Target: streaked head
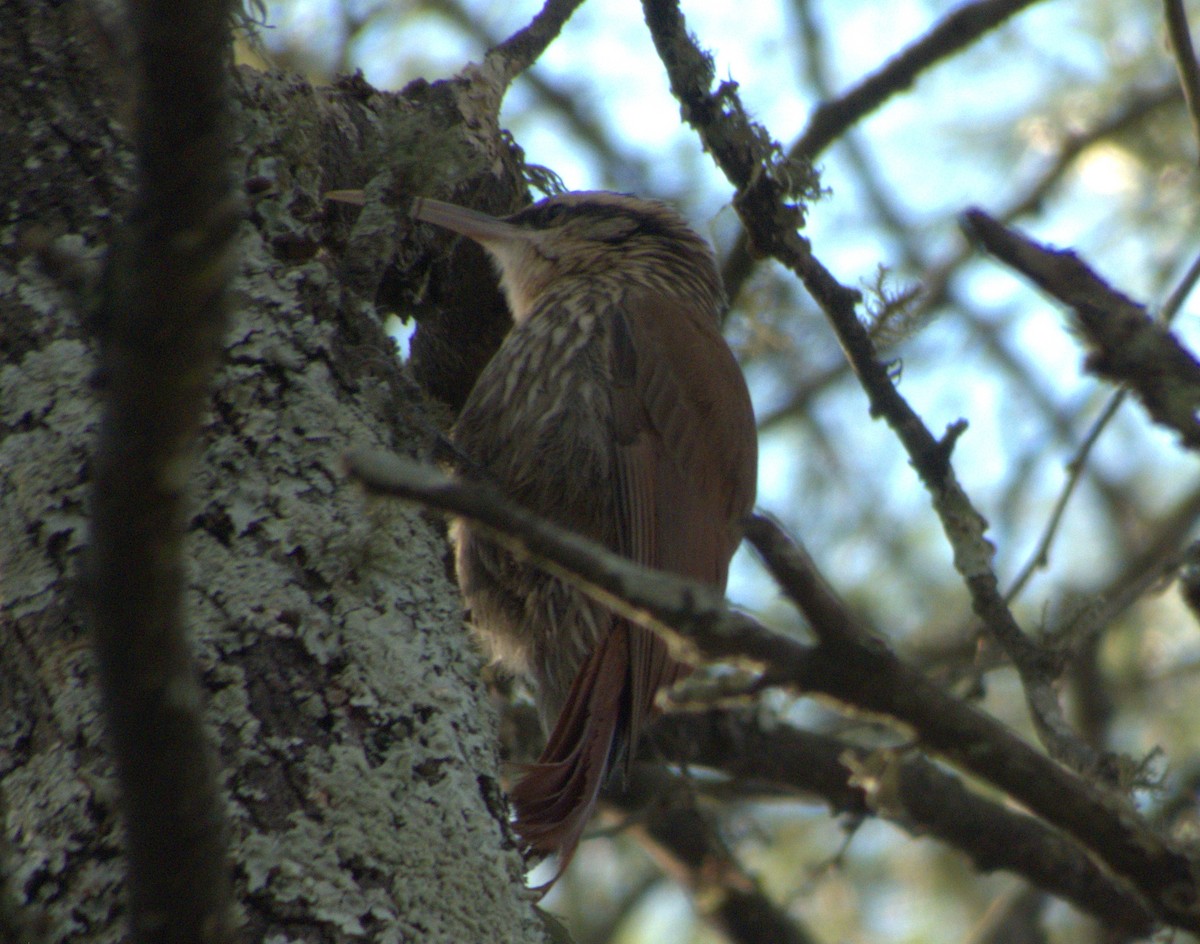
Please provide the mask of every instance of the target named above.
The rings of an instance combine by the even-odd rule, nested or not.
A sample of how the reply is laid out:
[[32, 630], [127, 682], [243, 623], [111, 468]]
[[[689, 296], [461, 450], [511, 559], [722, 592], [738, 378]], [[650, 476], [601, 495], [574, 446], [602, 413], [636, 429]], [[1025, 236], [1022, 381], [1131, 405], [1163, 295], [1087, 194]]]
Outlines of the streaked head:
[[524, 321], [539, 296], [563, 280], [600, 279], [643, 284], [646, 288], [675, 295], [686, 294], [691, 300], [717, 309], [723, 296], [712, 250], [675, 210], [659, 202], [610, 192], [570, 192], [549, 197], [502, 219], [442, 201], [419, 198], [413, 203], [413, 217], [458, 233], [479, 242], [495, 260], [515, 321]]

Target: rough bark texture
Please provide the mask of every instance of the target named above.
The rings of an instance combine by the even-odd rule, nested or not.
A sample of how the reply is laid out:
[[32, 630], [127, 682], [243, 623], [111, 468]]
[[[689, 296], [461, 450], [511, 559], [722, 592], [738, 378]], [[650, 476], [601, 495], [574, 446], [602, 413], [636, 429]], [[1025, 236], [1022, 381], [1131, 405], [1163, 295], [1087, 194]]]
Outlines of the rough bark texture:
[[[435, 192], [507, 210], [521, 195], [519, 158], [455, 83], [414, 87], [402, 96], [382, 96], [356, 80], [319, 92], [292, 78], [240, 72], [236, 103], [248, 205], [225, 365], [216, 380], [192, 492], [189, 615], [225, 775], [242, 917], [250, 940], [534, 941], [541, 933], [510, 838], [498, 775], [495, 726], [447, 568], [443, 524], [410, 506], [366, 498], [346, 483], [341, 457], [350, 446], [377, 446], [414, 454], [430, 451], [438, 411], [401, 365], [381, 325], [379, 299], [398, 310], [439, 293], [469, 312], [497, 316], [494, 286], [475, 257], [453, 259], [394, 212], [326, 207], [321, 193], [378, 179], [394, 195]], [[97, 708], [94, 663], [79, 606], [80, 550], [87, 538], [85, 500], [96, 413], [86, 283], [123, 211], [128, 158], [122, 133], [120, 51], [104, 60], [82, 7], [0, 0], [0, 178], [6, 181], [0, 225], [0, 796], [11, 894], [43, 920], [46, 941], [120, 940], [123, 867], [111, 769]], [[424, 370], [453, 392], [469, 385], [481, 353], [463, 354], [426, 358]], [[484, 345], [502, 326], [475, 330]], [[441, 289], [447, 270], [469, 273]]]

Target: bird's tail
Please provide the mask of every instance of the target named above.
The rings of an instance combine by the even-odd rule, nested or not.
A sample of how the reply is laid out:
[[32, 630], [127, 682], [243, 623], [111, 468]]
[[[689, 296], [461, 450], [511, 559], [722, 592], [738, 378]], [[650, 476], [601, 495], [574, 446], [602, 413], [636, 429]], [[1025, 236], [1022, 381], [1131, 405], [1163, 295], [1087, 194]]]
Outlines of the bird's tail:
[[558, 870], [544, 888], [554, 883], [570, 863], [612, 763], [624, 748], [629, 715], [630, 632], [644, 632], [619, 619], [608, 633], [598, 642], [576, 675], [547, 744], [537, 762], [524, 766], [524, 775], [509, 793], [516, 812], [514, 829], [529, 851], [546, 855], [559, 853]]

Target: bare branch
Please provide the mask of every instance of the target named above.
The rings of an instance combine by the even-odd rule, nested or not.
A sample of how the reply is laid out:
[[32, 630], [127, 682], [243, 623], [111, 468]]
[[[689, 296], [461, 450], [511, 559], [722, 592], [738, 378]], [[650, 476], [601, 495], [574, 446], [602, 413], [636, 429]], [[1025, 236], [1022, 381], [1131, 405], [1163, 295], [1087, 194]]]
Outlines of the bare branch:
[[[1118, 390], [1093, 422], [1067, 465], [1067, 479], [1057, 499], [1034, 552], [1015, 577], [1004, 598], [1010, 602], [1016, 599], [1036, 572], [1049, 563], [1050, 549], [1071, 499], [1087, 468], [1087, 460], [1100, 437], [1124, 402], [1128, 391]], [[1196, 279], [1200, 278], [1200, 257], [1196, 257], [1165, 302], [1158, 317], [1169, 324], [1195, 287]], [[1124, 107], [1119, 114], [1099, 127], [1107, 128], [1119, 127], [1134, 114]], [[1060, 174], [1067, 152], [1065, 148], [1042, 180], [1048, 180], [1050, 176]], [[1023, 211], [1030, 205], [1025, 199], [1015, 204], [1013, 209]], [[1165, 101], [1161, 90], [1151, 101]], [[1013, 213], [1001, 216], [1002, 221], [1011, 222]], [[1033, 192], [1042, 193], [1045, 188], [1040, 184]], [[968, 258], [965, 252], [959, 255], [960, 259]], [[1030, 384], [1025, 384], [1025, 389], [1030, 389]]]
[[1122, 390], [1112, 396], [1099, 416], [1093, 423], [1067, 467], [1068, 471], [1067, 479], [1057, 499], [1035, 550], [1013, 581], [1005, 595], [1006, 601], [1011, 603], [1022, 591], [1036, 571], [1047, 566], [1049, 559], [1049, 552], [1055, 538], [1069, 502], [1081, 480], [1092, 450], [1101, 435], [1124, 401], [1126, 392]]
[[1165, 323], [1171, 323], [1200, 280], [1200, 253], [1193, 260], [1185, 273], [1164, 303], [1158, 317]]
[[1101, 790], [1045, 757], [996, 720], [951, 696], [899, 660], [849, 613], [805, 554], [788, 551], [786, 538], [765, 518], [747, 522], [749, 535], [795, 600], [822, 643], [812, 648], [773, 632], [749, 616], [733, 612], [711, 587], [666, 573], [650, 571], [518, 508], [488, 485], [452, 480], [435, 470], [389, 454], [359, 453], [347, 458], [351, 471], [372, 491], [409, 498], [471, 519], [487, 528], [490, 537], [569, 581], [616, 611], [661, 635], [677, 654], [692, 661], [734, 660], [766, 668], [762, 685], [786, 685], [806, 693], [822, 693], [853, 710], [880, 717], [913, 732], [923, 746], [992, 784], [1096, 854], [1109, 868], [1135, 885], [1164, 919], [1181, 928], [1200, 930], [1194, 863], [1165, 843], [1122, 798]]
[[970, 210], [964, 217], [964, 225], [987, 251], [1023, 275], [1071, 309], [1092, 350], [1085, 363], [1086, 369], [1133, 390], [1156, 422], [1178, 432], [1185, 446], [1200, 450], [1200, 364], [1169, 329], [1153, 320], [1141, 306], [1111, 287], [1071, 251], [1050, 249], [999, 223], [980, 210]]
[[[1123, 389], [1113, 393], [1104, 409], [1091, 426], [1067, 466], [1068, 476], [1033, 554], [1015, 578], [1006, 595], [1006, 600], [1010, 602], [1018, 596], [1036, 571], [1047, 566], [1050, 550], [1067, 506], [1081, 479], [1092, 449], [1125, 400], [1128, 391]], [[1169, 325], [1200, 278], [1200, 256], [1197, 256], [1165, 302], [1160, 312], [1160, 319]]]
[[[759, 638], [767, 652], [774, 634], [746, 615], [727, 610], [723, 596], [710, 586], [641, 567], [512, 503], [490, 484], [449, 478], [435, 468], [386, 453], [359, 451], [347, 456], [348, 471], [372, 492], [414, 500], [472, 520], [485, 527], [492, 539], [553, 574], [571, 582], [617, 612], [662, 635], [676, 650], [675, 655], [691, 662], [747, 657], [756, 668], [764, 662], [747, 640]], [[672, 628], [703, 625], [706, 645], [697, 649], [691, 637]]]
[[759, 554], [789, 599], [805, 616], [821, 643], [833, 646], [845, 644], [874, 645], [875, 641], [867, 629], [855, 620], [817, 569], [809, 554], [799, 543], [792, 541], [774, 521], [763, 516], [756, 516], [747, 522], [746, 538]]
[[[1160, 587], [1187, 562], [1186, 552], [1180, 552], [1200, 519], [1200, 490], [1193, 490], [1168, 510], [1144, 523], [1143, 532], [1151, 538], [1140, 547], [1131, 550], [1129, 558], [1117, 576], [1101, 585], [1090, 586], [1080, 591], [1087, 607], [1063, 615], [1051, 635], [1055, 647], [1065, 653], [1073, 668], [1080, 650], [1094, 644], [1121, 615], [1153, 588]], [[942, 638], [933, 643], [909, 648], [910, 657], [919, 668], [942, 679], [943, 683], [996, 669], [1006, 664], [995, 651], [979, 651], [975, 632], [961, 632], [950, 638]]]
[[672, 760], [719, 769], [750, 785], [778, 785], [825, 801], [833, 813], [854, 817], [875, 816], [893, 823], [917, 838], [934, 838], [965, 853], [980, 871], [1007, 870], [1023, 877], [1042, 890], [1058, 896], [1109, 925], [1137, 937], [1149, 933], [1155, 920], [1137, 895], [1098, 866], [1087, 853], [1038, 820], [970, 790], [960, 779], [910, 752], [886, 748], [873, 750], [824, 734], [775, 723], [762, 724], [756, 711], [713, 711], [669, 714], [655, 724], [652, 744]]
[[110, 256], [101, 307], [96, 320], [104, 406], [92, 469], [92, 511], [87, 596], [100, 666], [105, 715], [117, 763], [130, 860], [131, 921], [134, 941], [211, 944], [232, 939], [226, 823], [217, 785], [217, 761], [203, 728], [201, 690], [183, 615], [183, 535], [187, 511], [186, 486], [209, 382], [217, 364], [226, 320], [225, 294], [240, 211], [229, 168], [231, 138], [226, 102], [230, 4], [205, 0], [149, 0], [129, 7], [137, 48], [137, 99], [133, 126], [138, 178], [135, 205]]
[[850, 127], [872, 112], [890, 97], [911, 87], [919, 74], [972, 44], [984, 34], [1039, 0], [977, 0], [957, 7], [924, 36], [891, 59], [888, 63], [836, 100], [824, 103], [816, 109], [806, 129], [790, 150], [791, 155], [812, 160]]
[[1180, 79], [1180, 83], [1192, 122], [1194, 135], [1200, 143], [1200, 67], [1198, 67], [1186, 13], [1182, 0], [1164, 0], [1164, 8], [1167, 30]]
[[[1036, 571], [1047, 566], [1050, 549], [1056, 536], [1067, 506], [1081, 479], [1092, 449], [1125, 400], [1128, 391], [1123, 389], [1112, 394], [1104, 409], [1091, 426], [1067, 466], [1068, 476], [1034, 552], [1015, 578], [1006, 595], [1006, 600], [1010, 602], [1018, 596]], [[1169, 324], [1178, 312], [1200, 278], [1200, 256], [1197, 256], [1165, 302], [1160, 312], [1160, 320]]]
[[[963, 5], [950, 13], [924, 36], [893, 57], [888, 63], [837, 99], [831, 99], [819, 105], [810, 118], [808, 126], [787, 150], [789, 159], [813, 162], [827, 147], [892, 96], [910, 88], [918, 75], [967, 47], [984, 34], [1039, 0], [979, 0]], [[723, 271], [723, 278], [732, 300], [753, 268], [745, 233], [743, 231], [728, 256]], [[810, 33], [807, 10], [801, 10], [802, 30]], [[809, 58], [810, 65], [814, 70], [820, 67]]]
[[[523, 73], [524, 80], [542, 102], [562, 119], [587, 149], [588, 153], [598, 159], [608, 176], [616, 180], [629, 180], [634, 182], [630, 188], [634, 193], [649, 189], [649, 176], [645, 161], [627, 151], [616, 141], [595, 110], [591, 108], [568, 86], [555, 84], [534, 66], [536, 62], [527, 64]], [[485, 48], [501, 47], [474, 10], [470, 10], [459, 0], [436, 0], [432, 7]]]
[[738, 191], [733, 201], [752, 243], [793, 271], [825, 313], [846, 356], [869, 399], [872, 417], [883, 417], [898, 436], [929, 493], [954, 555], [954, 562], [969, 591], [975, 613], [1012, 660], [1021, 677], [1032, 718], [1042, 740], [1054, 756], [1078, 770], [1102, 770], [1101, 758], [1071, 733], [1050, 682], [1060, 671], [1054, 659], [1025, 635], [1002, 596], [992, 566], [993, 547], [985, 536], [987, 525], [957, 481], [949, 458], [955, 440], [965, 429], [965, 423], [954, 424], [937, 440], [896, 388], [856, 310], [860, 294], [841, 285], [813, 254], [809, 242], [797, 233], [800, 210], [785, 201], [792, 188], [788, 165], [780, 162], [768, 132], [749, 120], [730, 82], [712, 93], [712, 61], [695, 46], [676, 3], [671, 0], [642, 0], [646, 20], [686, 120], [694, 126], [715, 161]]
[[1153, 588], [1161, 586], [1188, 563], [1188, 552], [1183, 549], [1193, 533], [1200, 516], [1200, 490], [1194, 490], [1176, 504], [1172, 509], [1155, 520], [1147, 531], [1153, 538], [1129, 560], [1118, 575], [1097, 593], [1093, 594], [1097, 606], [1089, 609], [1082, 628], [1084, 639], [1098, 636], [1115, 620]]

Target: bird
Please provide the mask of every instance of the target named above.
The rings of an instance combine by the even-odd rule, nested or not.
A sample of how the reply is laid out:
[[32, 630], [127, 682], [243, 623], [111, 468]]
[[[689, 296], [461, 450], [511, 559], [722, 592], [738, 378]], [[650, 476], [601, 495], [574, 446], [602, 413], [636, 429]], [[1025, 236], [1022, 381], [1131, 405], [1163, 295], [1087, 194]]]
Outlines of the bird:
[[[480, 374], [449, 435], [472, 469], [528, 510], [602, 544], [634, 562], [725, 589], [729, 564], [755, 499], [757, 450], [755, 419], [745, 379], [720, 329], [726, 301], [712, 248], [677, 211], [659, 201], [600, 191], [555, 194], [503, 218], [433, 199], [416, 198], [411, 213], [416, 219], [473, 239], [492, 257], [514, 324]], [[461, 517], [450, 524], [458, 580], [474, 631], [501, 667], [530, 680], [547, 742], [510, 791], [514, 830], [527, 854], [559, 857], [555, 882], [570, 862], [610, 772], [631, 762], [641, 733], [654, 711], [656, 693], [691, 671], [672, 657], [662, 639], [494, 543]]]

